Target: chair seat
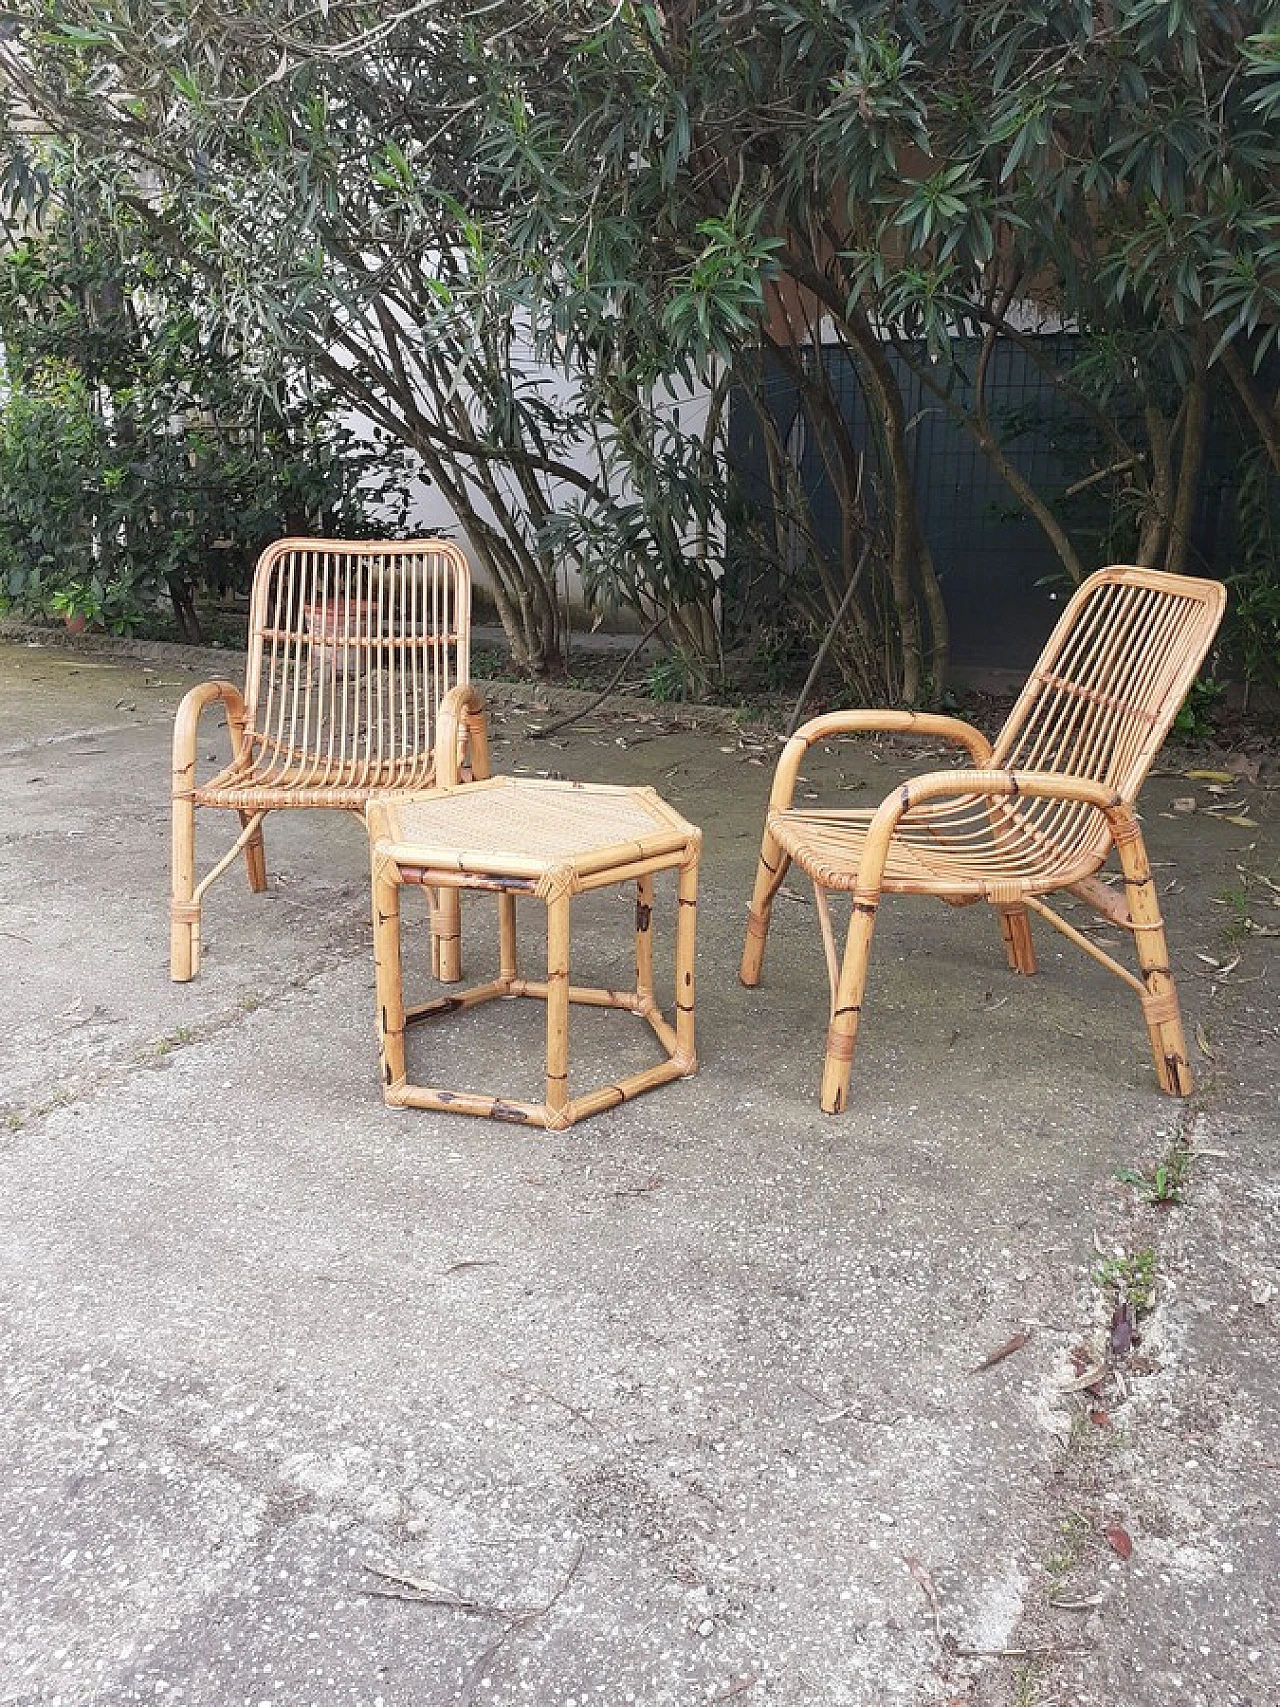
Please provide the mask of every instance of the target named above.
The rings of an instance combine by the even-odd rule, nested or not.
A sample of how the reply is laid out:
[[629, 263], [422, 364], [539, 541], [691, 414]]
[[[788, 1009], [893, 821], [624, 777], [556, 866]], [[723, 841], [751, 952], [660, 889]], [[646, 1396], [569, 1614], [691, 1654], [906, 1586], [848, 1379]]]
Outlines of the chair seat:
[[251, 765], [228, 766], [193, 791], [195, 804], [253, 811], [312, 806], [363, 811], [373, 793], [391, 790], [423, 790], [433, 786], [435, 766], [431, 755], [414, 754], [404, 761], [339, 763], [295, 757], [284, 762], [261, 755]]
[[[900, 820], [879, 885], [886, 891], [932, 895], [961, 900], [1005, 900], [1013, 893], [1038, 894], [1066, 886], [1098, 870], [1106, 859], [1105, 819], [1090, 809], [1070, 808], [1078, 820], [1075, 837], [1050, 836], [1033, 818], [1000, 802], [968, 796], [942, 806], [919, 808]], [[853, 890], [873, 812], [853, 809], [802, 810], [794, 808], [769, 812], [768, 829], [795, 863], [817, 883], [831, 890]]]

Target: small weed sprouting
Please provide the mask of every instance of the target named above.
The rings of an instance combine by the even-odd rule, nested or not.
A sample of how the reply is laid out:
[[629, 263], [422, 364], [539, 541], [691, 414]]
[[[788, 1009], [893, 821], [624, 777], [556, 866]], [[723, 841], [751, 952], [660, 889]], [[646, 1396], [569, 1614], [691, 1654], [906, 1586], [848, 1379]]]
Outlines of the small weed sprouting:
[[1157, 1269], [1156, 1251], [1148, 1246], [1124, 1256], [1106, 1259], [1094, 1273], [1094, 1281], [1098, 1287], [1129, 1303], [1137, 1316], [1148, 1314], [1154, 1305]]
[[1051, 1590], [1057, 1591], [1080, 1562], [1085, 1545], [1092, 1533], [1092, 1526], [1086, 1515], [1075, 1509], [1069, 1511], [1061, 1521], [1062, 1546], [1044, 1561], [1044, 1568], [1051, 1581]]
[[250, 1014], [258, 1010], [262, 1005], [263, 998], [256, 992], [251, 991], [242, 995], [239, 1000], [239, 1007], [245, 1014]]
[[183, 1026], [143, 1047], [134, 1058], [144, 1060], [148, 1059], [163, 1060], [175, 1050], [197, 1041], [200, 1034], [195, 1028]]
[[1248, 894], [1244, 888], [1224, 890], [1215, 900], [1229, 910], [1230, 915], [1222, 931], [1223, 944], [1229, 950], [1235, 948], [1249, 933], [1251, 926]]
[[1189, 1171], [1191, 1156], [1185, 1143], [1175, 1139], [1164, 1156], [1148, 1173], [1128, 1167], [1117, 1171], [1117, 1178], [1141, 1191], [1145, 1202], [1157, 1207], [1170, 1207], [1181, 1202]]
[[1034, 1664], [1025, 1664], [1017, 1673], [1013, 1682], [1013, 1692], [1010, 1697], [1010, 1707], [1037, 1707], [1043, 1698], [1038, 1675]]
[[15, 1132], [21, 1129], [25, 1123], [23, 1115], [17, 1111], [10, 1111], [5, 1117], [5, 1126], [8, 1131]]

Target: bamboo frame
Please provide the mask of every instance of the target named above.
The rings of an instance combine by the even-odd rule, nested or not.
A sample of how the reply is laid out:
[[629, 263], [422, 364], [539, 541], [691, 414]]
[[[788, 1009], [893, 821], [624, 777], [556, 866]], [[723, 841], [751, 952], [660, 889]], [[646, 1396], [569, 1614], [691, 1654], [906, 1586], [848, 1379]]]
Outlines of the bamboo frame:
[[[651, 790], [543, 782], [505, 777], [439, 789], [426, 798], [376, 797], [367, 809], [371, 843], [377, 1025], [384, 1099], [388, 1105], [458, 1112], [557, 1131], [669, 1081], [695, 1073], [694, 970], [700, 831], [685, 822]], [[546, 1004], [545, 1094], [542, 1104], [415, 1084], [407, 1078], [405, 1029], [503, 998], [538, 998]], [[467, 889], [497, 896], [500, 962], [496, 977], [465, 991], [404, 1007], [399, 893], [408, 884], [442, 893]], [[636, 883], [635, 990], [617, 990], [571, 983], [571, 900], [579, 893], [627, 882]], [[570, 1095], [570, 1009], [577, 1005], [631, 1012], [647, 1022], [666, 1059], [594, 1090]], [[669, 1023], [655, 997], [652, 934], [655, 873], [677, 871], [674, 1016]], [[517, 895], [541, 899], [547, 907], [547, 968], [545, 980], [523, 979], [518, 970], [515, 905]], [[476, 841], [487, 824], [496, 844], [487, 854]], [[637, 832], [618, 838], [619, 826]]]
[[[262, 820], [273, 810], [304, 806], [362, 812], [374, 791], [390, 788], [421, 789], [459, 779], [459, 756], [469, 740], [472, 775], [488, 776], [488, 750], [477, 702], [466, 691], [469, 676], [471, 587], [468, 563], [457, 546], [439, 539], [361, 542], [288, 538], [268, 546], [256, 566], [250, 606], [249, 654], [244, 692], [228, 681], [203, 682], [183, 698], [174, 723], [172, 786], [171, 977], [184, 982], [200, 970], [202, 898], [242, 852], [251, 889], [261, 893], [268, 886]], [[197, 884], [195, 872], [196, 810], [205, 807], [235, 810], [243, 827], [237, 841]], [[460, 922], [456, 894], [432, 906], [432, 965], [446, 981], [460, 979]], [[201, 714], [220, 702], [231, 733], [231, 761], [205, 782], [197, 782], [197, 743]]]
[[[1041, 917], [1139, 995], [1160, 1089], [1180, 1097], [1191, 1093], [1193, 1080], [1156, 892], [1136, 810], [1137, 793], [1218, 630], [1226, 589], [1214, 582], [1119, 565], [1091, 576], [1072, 596], [994, 746], [959, 720], [923, 714], [857, 710], [813, 718], [788, 742], [775, 773], [739, 971], [742, 983], [754, 987], [760, 978], [774, 898], [793, 860], [814, 881], [831, 985], [831, 1007], [820, 1092], [822, 1110], [838, 1113], [846, 1104], [878, 907], [883, 893], [929, 895], [958, 906], [985, 900], [997, 913], [1008, 965], [1017, 973], [1037, 971], [1029, 914]], [[868, 731], [892, 731], [948, 740], [966, 749], [971, 768], [918, 775], [897, 789], [873, 812], [796, 809], [792, 798], [802, 762], [815, 742]], [[1063, 889], [1133, 936], [1138, 976], [1110, 957], [1046, 904], [1042, 896]], [[851, 893], [851, 917], [839, 965], [825, 897], [834, 888]], [[1114, 852], [1123, 877], [1123, 900], [1095, 875]]]

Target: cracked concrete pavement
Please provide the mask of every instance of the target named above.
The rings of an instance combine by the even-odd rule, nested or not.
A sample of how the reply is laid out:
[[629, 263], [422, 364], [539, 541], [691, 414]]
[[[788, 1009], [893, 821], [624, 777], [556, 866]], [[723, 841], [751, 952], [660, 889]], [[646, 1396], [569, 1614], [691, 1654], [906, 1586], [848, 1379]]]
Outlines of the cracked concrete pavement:
[[[1088, 960], [1037, 931], [1043, 975], [1015, 980], [982, 909], [934, 909], [886, 903], [847, 1115], [825, 1119], [815, 1102], [827, 998], [813, 913], [798, 882], [779, 901], [761, 989], [736, 984], [740, 938], [776, 741], [720, 715], [616, 703], [550, 743], [530, 743], [534, 690], [494, 689], [497, 768], [653, 784], [705, 831], [698, 965], [699, 1074], [558, 1135], [382, 1107], [376, 1075], [365, 846], [357, 821], [337, 814], [274, 815], [266, 824], [271, 893], [255, 898], [234, 869], [208, 896], [202, 976], [184, 987], [167, 980], [168, 745], [175, 704], [192, 682], [243, 662], [162, 649], [0, 641], [0, 1704], [426, 1707], [442, 1704], [865, 1707], [886, 1703], [1252, 1707], [1280, 1702], [1277, 1356], [1277, 1019], [1275, 973], [1275, 774], [1241, 784], [1235, 825], [1175, 757], [1143, 801], [1202, 1088], [1185, 1108], [1156, 1092], [1137, 1004]], [[414, 1040], [423, 1061], [514, 1095], [538, 1085], [541, 1010], [511, 1002], [464, 1015]], [[1138, 1346], [1083, 1392], [1080, 1361], [1105, 1350], [1112, 1300], [1098, 1273], [1151, 1251], [1156, 1285]], [[578, 904], [574, 964], [600, 983], [626, 974], [626, 903], [609, 892]], [[870, 802], [913, 766], [905, 746], [860, 741], [813, 765], [845, 799]], [[574, 1015], [572, 1064], [585, 1076], [646, 1042], [628, 1015]], [[1181, 1203], [1158, 1208], [1118, 1171], [1150, 1172], [1174, 1148], [1192, 1155]], [[489, 909], [468, 903], [463, 936], [473, 966], [489, 953]], [[655, 914], [669, 945], [669, 884]]]

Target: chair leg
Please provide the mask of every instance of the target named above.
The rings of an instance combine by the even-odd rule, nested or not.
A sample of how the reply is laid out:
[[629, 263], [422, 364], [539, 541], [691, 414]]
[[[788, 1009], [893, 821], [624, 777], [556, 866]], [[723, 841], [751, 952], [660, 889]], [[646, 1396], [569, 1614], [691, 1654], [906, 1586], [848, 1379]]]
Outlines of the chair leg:
[[1134, 933], [1135, 945], [1146, 991], [1142, 1001], [1158, 1083], [1163, 1091], [1178, 1097], [1188, 1097], [1194, 1090], [1194, 1077], [1191, 1071], [1176, 985], [1171, 972], [1167, 944], [1155, 886], [1141, 833], [1135, 819], [1120, 828], [1112, 827], [1124, 878], [1127, 904]]
[[849, 1080], [866, 983], [869, 956], [878, 906], [878, 894], [866, 896], [855, 890], [851, 917], [831, 1021], [828, 1029], [820, 1099], [822, 1110], [827, 1113], [840, 1113], [846, 1105]]
[[675, 984], [677, 1057], [689, 1074], [696, 1070], [695, 1027], [695, 952], [699, 863], [696, 855], [678, 871], [675, 959]]
[[[255, 893], [264, 893], [268, 886], [265, 850], [261, 823], [244, 848], [244, 852], [250, 890]], [[249, 811], [241, 809], [238, 813], [242, 828], [247, 827], [252, 815]]]
[[199, 970], [199, 946], [200, 902], [194, 899], [194, 880], [195, 806], [189, 797], [174, 797], [172, 811], [172, 854], [170, 971], [172, 981], [189, 981]]
[[1018, 974], [1030, 975], [1035, 974], [1038, 968], [1027, 909], [1022, 905], [998, 905], [996, 907], [1008, 964], [1011, 970]]
[[746, 987], [755, 987], [759, 982], [774, 898], [785, 877], [791, 861], [767, 828], [763, 836], [753, 894], [748, 914], [747, 929], [740, 966], [740, 980]]
[[503, 980], [513, 980], [518, 976], [515, 895], [500, 893], [498, 897], [499, 941], [499, 978]]

